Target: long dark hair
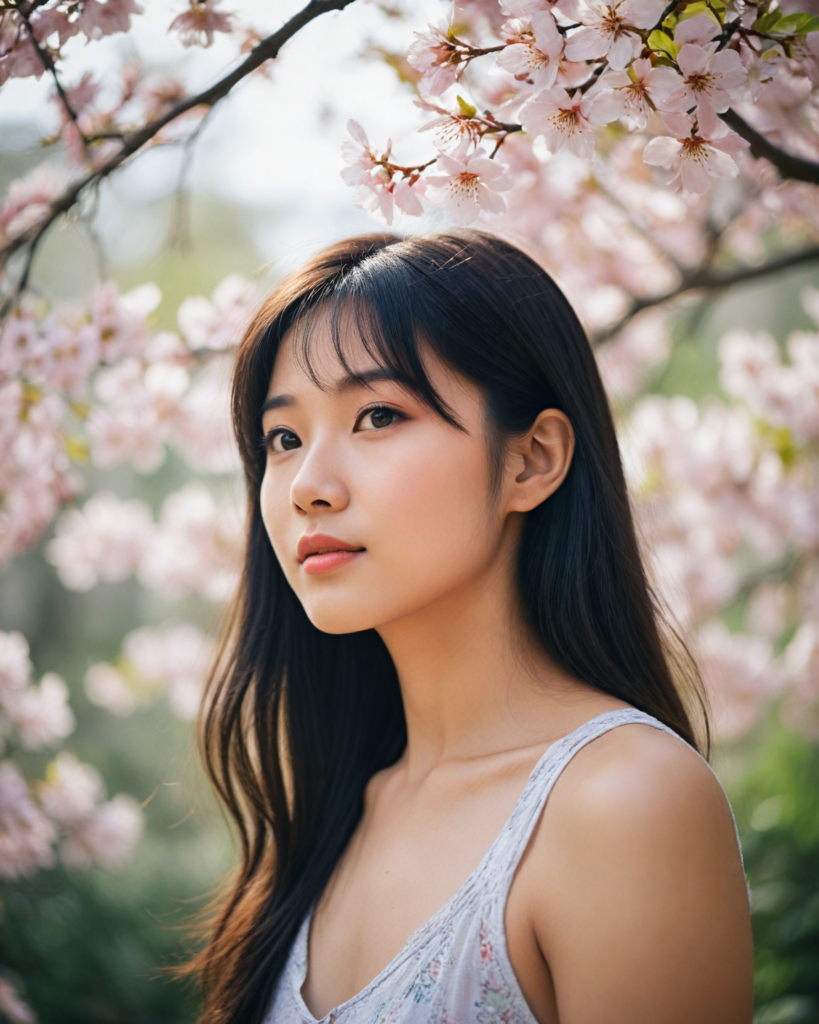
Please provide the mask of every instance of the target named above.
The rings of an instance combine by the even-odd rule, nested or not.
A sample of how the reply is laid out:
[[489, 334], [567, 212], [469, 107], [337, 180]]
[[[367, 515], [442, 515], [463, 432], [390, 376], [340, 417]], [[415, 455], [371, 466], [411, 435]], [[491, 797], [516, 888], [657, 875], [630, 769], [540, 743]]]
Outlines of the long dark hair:
[[[707, 719], [695, 668], [663, 629], [639, 554], [612, 417], [589, 342], [571, 306], [553, 280], [534, 260], [506, 241], [478, 232], [451, 232], [420, 239], [373, 233], [328, 247], [274, 291], [249, 327], [238, 352], [232, 395], [234, 425], [246, 477], [248, 502], [247, 545], [240, 589], [210, 683], [202, 719], [202, 746], [206, 768], [238, 831], [242, 854], [238, 870], [216, 913], [209, 943], [192, 965], [204, 985], [203, 1023], [254, 1024], [261, 1022], [300, 924], [328, 881], [362, 814], [364, 787], [374, 773], [396, 761], [406, 745], [406, 726], [395, 666], [375, 630], [332, 636], [312, 626], [277, 562], [262, 521], [259, 492], [265, 465], [259, 416], [284, 332], [329, 309], [338, 353], [344, 360], [343, 325], [350, 312], [367, 350], [443, 416], [452, 419], [425, 374], [421, 355], [424, 345], [483, 391], [493, 465], [506, 438], [526, 431], [543, 408], [562, 409], [573, 425], [577, 443], [570, 471], [558, 491], [528, 515], [519, 552], [519, 587], [533, 627], [550, 656], [574, 677], [655, 716], [707, 754]], [[703, 744], [695, 734], [694, 719], [706, 727]], [[309, 367], [308, 328], [302, 348]]]

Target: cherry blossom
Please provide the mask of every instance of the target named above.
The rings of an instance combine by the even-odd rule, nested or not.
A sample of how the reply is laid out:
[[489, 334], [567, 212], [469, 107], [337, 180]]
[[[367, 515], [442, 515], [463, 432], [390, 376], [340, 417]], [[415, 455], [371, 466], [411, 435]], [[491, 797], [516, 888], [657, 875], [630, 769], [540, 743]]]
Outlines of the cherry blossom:
[[449, 26], [444, 22], [437, 26], [428, 26], [428, 30], [414, 33], [415, 40], [408, 50], [407, 59], [411, 66], [422, 73], [425, 93], [431, 96], [439, 95], [456, 82], [463, 72], [459, 48], [452, 38]]
[[0, 978], [0, 1014], [6, 1017], [11, 1024], [36, 1024], [36, 1015], [32, 1009], [21, 997], [10, 981], [5, 978]]
[[583, 26], [568, 36], [566, 44], [566, 56], [571, 61], [591, 60], [606, 57], [610, 68], [614, 70], [623, 70], [642, 50], [642, 39], [635, 29], [651, 29], [658, 22], [664, 6], [661, 0], [622, 0], [612, 3], [596, 0], [561, 0], [560, 9]]
[[653, 67], [649, 59], [641, 58], [634, 61], [628, 71], [606, 70], [587, 94], [594, 97], [595, 123], [606, 123], [622, 117], [627, 127], [634, 130], [645, 130], [651, 111], [651, 101], [660, 104], [662, 90], [676, 87], [681, 78], [671, 69], [666, 67]]
[[57, 523], [55, 539], [47, 546], [47, 558], [57, 568], [63, 585], [73, 590], [89, 590], [99, 582], [123, 580], [135, 572], [150, 542], [153, 529], [153, 517], [147, 505], [138, 500], [122, 501], [113, 494], [99, 492], [87, 501], [82, 510], [74, 509], [66, 511]]
[[73, 825], [60, 847], [61, 860], [69, 868], [89, 868], [94, 861], [105, 868], [115, 868], [125, 860], [143, 833], [144, 823], [139, 806], [135, 800], [126, 794], [119, 794], [111, 800], [98, 805], [87, 818]]
[[64, 826], [64, 837], [60, 845], [60, 857], [69, 868], [86, 868], [95, 860], [105, 867], [113, 867], [121, 863], [141, 834], [143, 826], [142, 814], [135, 800], [125, 794], [120, 794], [110, 801], [104, 801], [104, 786], [100, 775], [93, 767], [80, 763], [71, 753], [61, 752], [48, 768], [45, 781], [39, 787], [40, 804], [49, 817]]
[[380, 216], [390, 226], [400, 212], [418, 217], [423, 211], [419, 195], [423, 193], [427, 182], [416, 174], [396, 179], [394, 170], [388, 165], [391, 143], [387, 147], [387, 151], [380, 160], [376, 159], [364, 130], [357, 122], [350, 120], [347, 126], [353, 141], [342, 143], [342, 155], [349, 165], [340, 174], [347, 184], [355, 188], [355, 201], [358, 206]]
[[240, 274], [231, 274], [222, 281], [213, 292], [212, 301], [200, 295], [187, 298], [179, 306], [177, 317], [179, 328], [189, 347], [196, 350], [203, 348], [219, 351], [231, 349], [238, 345], [248, 321], [259, 304], [261, 297], [257, 290]]
[[23, 748], [31, 750], [52, 745], [69, 735], [74, 730], [75, 722], [74, 716], [68, 704], [68, 689], [62, 678], [55, 673], [46, 673], [38, 685], [30, 685], [14, 693], [11, 698], [4, 701], [4, 710], [16, 727]]
[[[741, 99], [745, 90], [748, 74], [737, 51], [729, 49], [718, 49], [718, 42], [684, 42], [675, 58], [683, 76], [676, 84], [668, 75], [659, 82], [652, 97], [661, 109], [668, 111], [687, 111], [696, 105], [697, 115], [701, 122], [707, 117], [711, 123], [714, 114], [726, 111], [731, 103]], [[680, 23], [675, 34], [675, 41], [688, 38], [700, 39], [719, 29], [711, 19], [700, 16]], [[700, 28], [701, 24], [706, 26], [704, 33]]]
[[182, 719], [192, 719], [198, 710], [214, 648], [213, 641], [195, 626], [181, 625], [156, 629], [146, 628], [133, 631], [125, 638], [117, 664], [99, 663], [90, 669], [85, 678], [86, 693], [93, 702], [117, 714], [127, 714], [161, 694], [167, 694], [171, 709]]
[[705, 624], [699, 632], [699, 643], [703, 673], [713, 708], [715, 731], [723, 739], [735, 738], [746, 732], [758, 720], [761, 708], [777, 693], [781, 685], [780, 675], [772, 670], [773, 653], [770, 642], [763, 638], [730, 633], [721, 622], [712, 621]]
[[104, 36], [129, 31], [131, 15], [142, 13], [143, 9], [135, 0], [83, 0], [77, 22], [78, 29], [84, 33], [89, 40], [98, 39]]
[[218, 10], [222, 0], [191, 0], [189, 9], [176, 17], [169, 26], [169, 31], [178, 31], [183, 45], [189, 47], [195, 45], [212, 46], [215, 32], [230, 33], [233, 28], [231, 14]]
[[739, 168], [732, 155], [747, 148], [748, 144], [714, 116], [712, 121], [706, 108], [705, 113], [710, 123], [704, 118], [699, 127], [689, 114], [666, 114], [662, 121], [671, 135], [652, 138], [645, 147], [644, 158], [646, 163], [669, 168], [672, 172], [667, 184], [679, 182], [689, 193], [702, 194], [710, 188], [712, 178], [731, 178], [738, 174]]
[[[526, 131], [543, 138], [546, 146], [550, 152], [555, 153], [565, 147], [574, 155], [583, 159], [591, 159], [595, 147], [594, 126], [599, 122], [594, 97], [584, 96], [578, 89], [571, 98], [566, 90], [556, 86], [539, 93], [534, 99], [528, 101], [520, 112], [521, 123]], [[604, 117], [608, 112], [601, 109], [601, 113]]]
[[497, 193], [511, 189], [512, 182], [504, 173], [505, 167], [486, 157], [485, 150], [480, 147], [468, 154], [469, 141], [465, 139], [452, 154], [443, 153], [439, 155], [436, 169], [442, 170], [444, 174], [430, 175], [426, 178], [434, 199], [447, 205], [453, 218], [457, 223], [465, 225], [473, 222], [481, 210], [493, 213], [503, 213], [506, 208], [503, 198]]
[[536, 89], [544, 89], [553, 86], [558, 72], [559, 62], [563, 49], [563, 40], [557, 28], [553, 14], [543, 11], [538, 11], [532, 15], [531, 21], [532, 33], [528, 35], [520, 33], [515, 41], [504, 49], [497, 59], [497, 65], [521, 80], [531, 79]]
[[54, 858], [53, 847], [56, 837], [56, 831], [53, 824], [32, 798], [26, 781], [15, 764], [8, 759], [0, 762], [0, 878], [12, 880], [32, 874], [37, 868], [53, 866]]
[[168, 497], [162, 507], [157, 530], [140, 563], [139, 578], [147, 587], [159, 589], [173, 596], [194, 592], [213, 602], [225, 601], [232, 594], [238, 575], [242, 545], [242, 513], [232, 502], [220, 507], [209, 490], [200, 484], [190, 484]]

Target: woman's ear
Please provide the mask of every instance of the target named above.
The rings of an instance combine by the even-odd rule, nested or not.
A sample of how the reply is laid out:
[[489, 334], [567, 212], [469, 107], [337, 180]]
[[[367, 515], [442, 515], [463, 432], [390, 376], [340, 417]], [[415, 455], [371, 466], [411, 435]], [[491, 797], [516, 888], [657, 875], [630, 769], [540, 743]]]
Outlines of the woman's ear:
[[514, 477], [510, 484], [507, 511], [530, 511], [552, 495], [563, 482], [571, 464], [575, 445], [575, 437], [571, 423], [564, 413], [555, 409], [548, 409], [541, 412], [528, 432], [512, 442], [511, 452]]

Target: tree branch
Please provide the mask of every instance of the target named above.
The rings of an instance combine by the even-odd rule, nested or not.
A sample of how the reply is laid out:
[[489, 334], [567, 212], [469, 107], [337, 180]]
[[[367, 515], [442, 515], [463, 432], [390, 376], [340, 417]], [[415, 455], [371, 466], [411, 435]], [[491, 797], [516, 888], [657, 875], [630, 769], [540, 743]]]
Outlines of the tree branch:
[[47, 216], [40, 222], [9, 241], [0, 251], [0, 267], [6, 266], [9, 257], [28, 244], [36, 245], [58, 217], [72, 208], [87, 189], [108, 176], [155, 137], [166, 125], [198, 106], [212, 107], [229, 93], [233, 87], [268, 60], [275, 58], [283, 45], [314, 19], [325, 13], [349, 6], [355, 0], [310, 0], [307, 5], [280, 28], [257, 45], [244, 61], [209, 88], [180, 102], [160, 117], [125, 137], [121, 148], [99, 167], [83, 176], [52, 202]]
[[74, 125], [82, 143], [86, 156], [89, 156], [88, 141], [79, 124], [78, 117], [71, 104], [59, 78], [56, 66], [52, 57], [47, 48], [40, 45], [30, 21], [30, 14], [21, 10], [20, 13], [25, 25], [32, 45], [46, 71], [50, 73], [53, 79], [58, 96], [70, 120]]
[[664, 304], [690, 291], [718, 291], [738, 284], [774, 274], [808, 262], [819, 260], [819, 244], [779, 255], [765, 263], [755, 266], [742, 266], [726, 271], [716, 271], [712, 266], [705, 266], [683, 276], [678, 286], [659, 296], [635, 299], [627, 312], [613, 325], [594, 337], [594, 344], [599, 345], [618, 334], [636, 314], [644, 310]]
[[778, 148], [733, 110], [729, 109], [720, 115], [725, 123], [750, 144], [751, 153], [757, 158], [763, 157], [776, 166], [783, 177], [819, 185], [819, 163], [790, 154]]

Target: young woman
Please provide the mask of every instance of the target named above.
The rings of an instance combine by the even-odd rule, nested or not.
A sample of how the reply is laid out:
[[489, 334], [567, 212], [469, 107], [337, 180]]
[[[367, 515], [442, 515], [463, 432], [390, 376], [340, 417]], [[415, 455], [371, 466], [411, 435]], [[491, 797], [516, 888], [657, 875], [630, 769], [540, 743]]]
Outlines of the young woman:
[[241, 838], [241, 864], [199, 963], [207, 1024], [532, 1024], [751, 1024], [752, 952], [748, 901], [731, 810], [706, 760], [707, 732], [695, 674], [683, 656], [671, 657], [640, 561], [612, 420], [590, 346], [569, 303], [543, 269], [513, 246], [482, 233], [454, 233], [414, 239], [375, 234], [332, 245], [276, 290], [254, 320], [240, 348], [233, 389], [234, 421], [249, 490], [248, 540], [241, 590], [213, 679], [204, 720], [205, 760]]

